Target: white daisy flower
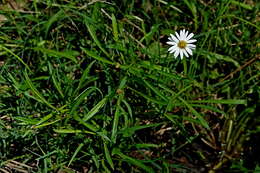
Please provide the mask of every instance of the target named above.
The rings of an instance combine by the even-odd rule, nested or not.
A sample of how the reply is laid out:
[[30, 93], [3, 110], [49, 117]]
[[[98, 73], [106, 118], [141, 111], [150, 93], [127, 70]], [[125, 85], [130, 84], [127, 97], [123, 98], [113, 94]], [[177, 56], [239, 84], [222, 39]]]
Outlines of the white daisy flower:
[[169, 53], [174, 53], [174, 57], [177, 58], [180, 54], [181, 60], [185, 54], [186, 57], [189, 57], [189, 54], [192, 55], [192, 50], [196, 48], [196, 45], [192, 44], [193, 43], [194, 43], [198, 40], [194, 39], [190, 39], [195, 35], [192, 33], [188, 34], [188, 31], [184, 31], [186, 30], [184, 29], [180, 31], [180, 33], [179, 35], [176, 31], [175, 34], [176, 35], [170, 34], [169, 41], [166, 43], [172, 46], [168, 49]]

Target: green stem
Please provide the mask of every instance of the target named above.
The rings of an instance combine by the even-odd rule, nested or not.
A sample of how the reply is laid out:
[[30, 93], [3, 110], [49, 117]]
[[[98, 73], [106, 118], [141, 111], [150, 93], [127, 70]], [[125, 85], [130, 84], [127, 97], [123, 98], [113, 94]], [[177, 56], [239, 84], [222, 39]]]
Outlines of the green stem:
[[187, 75], [187, 61], [185, 55], [183, 58], [183, 64], [184, 70], [184, 74]]

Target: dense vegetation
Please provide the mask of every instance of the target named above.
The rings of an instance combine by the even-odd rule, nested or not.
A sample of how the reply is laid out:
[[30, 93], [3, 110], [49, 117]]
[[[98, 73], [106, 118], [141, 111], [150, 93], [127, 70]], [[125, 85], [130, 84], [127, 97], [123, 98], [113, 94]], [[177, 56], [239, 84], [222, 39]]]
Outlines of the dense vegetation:
[[[238, 1], [234, 0], [190, 0], [168, 1], [164, 0], [78, 1], [57, 0], [39, 1], [2, 1], [0, 8], [0, 171], [33, 172], [163, 172], [227, 172], [236, 171], [240, 172], [259, 171], [260, 152], [259, 147], [260, 120], [259, 116], [260, 96], [259, 78], [260, 74], [259, 35], [259, 4], [251, 0]], [[170, 47], [166, 43], [170, 34], [183, 29], [195, 33], [196, 49], [193, 56], [184, 59], [176, 58], [166, 50]]]

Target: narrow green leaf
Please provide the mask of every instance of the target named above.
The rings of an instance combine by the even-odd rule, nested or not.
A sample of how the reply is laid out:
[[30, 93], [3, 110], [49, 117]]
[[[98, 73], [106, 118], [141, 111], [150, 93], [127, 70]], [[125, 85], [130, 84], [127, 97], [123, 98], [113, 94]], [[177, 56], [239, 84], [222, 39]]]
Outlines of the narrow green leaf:
[[110, 57], [109, 53], [101, 46], [101, 44], [97, 38], [94, 27], [89, 23], [91, 22], [87, 22], [89, 21], [85, 18], [85, 19], [84, 21], [87, 28], [92, 38], [97, 45], [104, 54], [108, 57]]
[[118, 133], [123, 134], [123, 136], [128, 137], [132, 136], [136, 131], [141, 130], [146, 128], [155, 127], [156, 127], [163, 124], [164, 123], [153, 123], [155, 124], [141, 125], [135, 126], [128, 128], [124, 128], [124, 129], [119, 131]]
[[86, 89], [82, 92], [75, 98], [71, 108], [70, 115], [74, 115], [76, 112], [76, 111], [81, 103], [86, 99], [86, 97], [90, 95], [90, 94], [96, 90], [100, 91], [99, 90], [99, 89], [95, 87], [90, 87]]
[[149, 101], [153, 103], [156, 103], [160, 105], [167, 105], [167, 102], [166, 102], [159, 100], [155, 99], [140, 92], [136, 90], [129, 87], [128, 86], [129, 89], [135, 92], [143, 97]]
[[61, 88], [60, 84], [57, 80], [55, 76], [55, 73], [53, 72], [53, 68], [50, 62], [48, 62], [49, 69], [52, 80], [55, 87], [63, 99], [64, 97], [64, 95]]
[[145, 33], [145, 36], [144, 34], [143, 38], [140, 39], [141, 44], [145, 39], [147, 44], [148, 44], [152, 38], [155, 33], [157, 33], [158, 30], [161, 24], [157, 24], [151, 27], [151, 31], [149, 33]]
[[239, 2], [235, 0], [231, 0], [231, 2], [232, 4], [237, 5], [241, 7], [246, 9], [251, 10], [253, 9], [253, 7], [249, 5], [242, 2]]
[[85, 81], [86, 83], [86, 81], [89, 77], [89, 73], [91, 68], [96, 61], [95, 60], [91, 62], [84, 71], [80, 79], [79, 84], [76, 90], [75, 91], [76, 94], [78, 90], [81, 89], [82, 86]]
[[169, 101], [168, 100], [161, 92], [161, 91], [153, 86], [151, 85], [153, 84], [151, 84], [147, 81], [143, 79], [142, 81], [143, 81], [145, 85], [149, 88], [157, 95], [165, 101]]
[[184, 106], [185, 104], [187, 108], [189, 108], [192, 113], [197, 117], [201, 124], [203, 126], [208, 129], [209, 129], [209, 125], [208, 125], [207, 121], [205, 121], [203, 117], [192, 107], [189, 103], [180, 97], [178, 97], [179, 100], [183, 102]]
[[37, 124], [38, 121], [34, 119], [27, 118], [23, 117], [15, 116], [14, 119], [20, 121], [21, 121], [27, 125], [30, 124], [32, 125]]
[[183, 106], [181, 105], [180, 104], [176, 102], [176, 98], [178, 98], [178, 96], [179, 96], [185, 91], [192, 87], [192, 85], [189, 85], [184, 88], [183, 88], [179, 91], [176, 93], [167, 87], [161, 84], [159, 84], [159, 88], [160, 87], [166, 91], [172, 94], [172, 98], [171, 96], [169, 103], [168, 101], [168, 104], [166, 108], [166, 111], [168, 111], [172, 110], [173, 107], [178, 105]]
[[113, 122], [112, 131], [111, 139], [113, 143], [116, 143], [116, 137], [118, 128], [118, 124], [120, 115], [120, 104], [122, 100], [122, 95], [119, 95], [119, 97], [117, 101], [115, 115], [114, 113], [114, 118]]
[[107, 167], [103, 159], [102, 158], [101, 162], [103, 169], [104, 167], [104, 172], [107, 173], [111, 173], [111, 172]]
[[135, 144], [134, 146], [137, 148], [158, 148], [161, 146], [156, 144], [142, 143], [144, 144]]
[[197, 100], [187, 101], [190, 103], [204, 103], [219, 104], [247, 104], [247, 101], [245, 100], [235, 100], [230, 99], [226, 100]]
[[116, 41], [118, 41], [118, 31], [117, 22], [116, 18], [114, 14], [112, 14], [112, 24], [114, 39]]
[[72, 163], [76, 156], [84, 145], [82, 142], [77, 148], [73, 154], [73, 155], [70, 160], [68, 164], [68, 167], [70, 167], [71, 163]]
[[[179, 123], [173, 119], [180, 120], [180, 117], [179, 115], [165, 114], [164, 114], [167, 118], [175, 124], [178, 123], [179, 127], [180, 125], [184, 130], [185, 126], [184, 128], [183, 124]], [[187, 121], [195, 123], [200, 124], [200, 121], [197, 119], [191, 118], [193, 117], [186, 116], [182, 116], [181, 118], [183, 121]]]
[[163, 66], [152, 63], [149, 61], [141, 61], [140, 64], [141, 66], [147, 69], [152, 70], [150, 69], [161, 71], [163, 70]]
[[227, 56], [226, 56], [212, 52], [201, 50], [200, 52], [208, 58], [212, 63], [216, 63], [220, 61], [217, 60], [222, 60], [224, 61], [233, 63], [236, 67], [240, 67], [239, 63], [237, 61], [236, 62], [234, 58]]
[[57, 133], [82, 133], [95, 134], [95, 133], [88, 131], [84, 130], [80, 130], [68, 129], [52, 129]]
[[79, 54], [79, 52], [70, 50], [62, 51], [62, 52], [54, 50], [42, 48], [40, 47], [36, 47], [32, 49], [36, 51], [41, 51], [42, 53], [47, 55], [49, 56], [53, 56], [59, 58], [67, 58], [71, 60], [76, 63], [77, 63], [76, 55], [77, 57]]
[[198, 104], [189, 104], [193, 107], [199, 107], [207, 110], [211, 110], [211, 111], [219, 113], [223, 115], [227, 115], [226, 114], [224, 111], [220, 110], [215, 107], [210, 106], [206, 105]]
[[56, 14], [55, 14], [51, 16], [45, 25], [46, 30], [45, 31], [45, 38], [47, 37], [50, 27], [57, 21], [61, 19], [66, 17], [66, 15], [63, 10], [58, 11]]
[[117, 88], [121, 90], [126, 86], [127, 80], [127, 76], [125, 76], [121, 81], [119, 87]]
[[195, 30], [197, 30], [198, 26], [198, 22], [197, 9], [195, 4], [194, 1], [184, 0], [184, 2], [188, 7], [192, 13], [192, 14], [194, 18], [193, 21], [194, 19]]
[[20, 90], [21, 88], [21, 84], [19, 84], [17, 80], [14, 78], [12, 74], [8, 72], [7, 74], [9, 79], [11, 79], [12, 82], [14, 87], [15, 87], [16, 90]]
[[105, 98], [104, 98], [98, 103], [84, 116], [83, 121], [86, 121], [93, 117], [106, 103], [108, 99], [106, 96]]
[[122, 103], [124, 103], [125, 107], [126, 105], [127, 111], [128, 113], [131, 118], [133, 118], [133, 112], [131, 107], [129, 103], [124, 99], [123, 98]]
[[104, 140], [103, 145], [105, 153], [105, 156], [107, 161], [112, 169], [114, 170], [114, 165], [112, 159], [110, 155], [110, 153], [108, 149], [105, 141]]
[[97, 60], [108, 64], [115, 65], [115, 63], [106, 59], [101, 57], [97, 55], [93, 52], [86, 49], [82, 47], [80, 47], [81, 49], [82, 50], [89, 56]]
[[40, 93], [33, 84], [28, 75], [26, 70], [25, 69], [24, 74], [26, 81], [27, 84], [35, 95], [44, 103], [48, 106], [57, 111], [57, 109], [48, 102]]
[[[59, 116], [59, 119], [53, 120], [55, 121], [47, 122], [46, 121], [53, 117], [53, 113], [51, 113], [47, 115], [42, 118], [38, 121], [37, 122], [35, 126], [32, 127], [35, 128], [41, 128], [47, 126], [48, 126], [57, 122], [63, 119], [62, 118], [62, 117]], [[58, 108], [59, 113], [64, 113], [68, 112], [68, 109], [64, 109], [68, 106], [66, 105], [64, 105]], [[45, 122], [47, 123], [44, 123]]]
[[73, 118], [79, 122], [79, 123], [83, 125], [87, 128], [93, 131], [93, 132], [97, 132], [98, 130], [96, 127], [91, 124], [84, 122], [79, 116], [75, 114], [74, 116], [73, 114]]
[[235, 16], [237, 15], [233, 15], [227, 14], [229, 15], [224, 15], [219, 18], [227, 18], [225, 17], [230, 18], [234, 18], [239, 20], [245, 23], [246, 24], [250, 25], [254, 27], [258, 30], [260, 30], [260, 26], [248, 21], [249, 20], [246, 20], [242, 18]]
[[[116, 137], [118, 129], [119, 118], [121, 113], [122, 109], [120, 105], [123, 99], [124, 95], [123, 93], [119, 93], [119, 94], [116, 106], [116, 110], [114, 115], [113, 124], [112, 130], [111, 139], [115, 144], [116, 142]], [[119, 90], [123, 90], [125, 88], [127, 81], [127, 76], [125, 76], [121, 81], [119, 86], [118, 89]], [[126, 102], [124, 102], [126, 105], [129, 110], [129, 107], [128, 107]]]
[[52, 112], [51, 114], [49, 114], [46, 116], [40, 119], [42, 120], [38, 121], [36, 125], [39, 125], [48, 120], [53, 116]]
[[146, 172], [153, 173], [154, 173], [154, 170], [150, 167], [147, 166], [141, 162], [141, 161], [128, 156], [122, 153], [119, 149], [115, 148], [114, 148], [112, 152], [112, 153], [117, 155], [122, 158], [122, 159], [127, 161], [127, 162], [132, 164], [146, 171]]
[[35, 129], [45, 127], [53, 124], [61, 120], [62, 119], [58, 119], [50, 122], [48, 122], [38, 125], [32, 127], [35, 128]]
[[53, 151], [48, 153], [43, 155], [44, 156], [41, 156], [35, 159], [37, 160], [37, 161], [48, 157], [58, 152], [59, 151], [55, 150]]
[[17, 55], [14, 53], [9, 49], [1, 45], [0, 44], [0, 48], [4, 49], [4, 50], [12, 55], [26, 67], [26, 69], [30, 71], [31, 73], [31, 70], [27, 64], [21, 59], [23, 58], [21, 58]]

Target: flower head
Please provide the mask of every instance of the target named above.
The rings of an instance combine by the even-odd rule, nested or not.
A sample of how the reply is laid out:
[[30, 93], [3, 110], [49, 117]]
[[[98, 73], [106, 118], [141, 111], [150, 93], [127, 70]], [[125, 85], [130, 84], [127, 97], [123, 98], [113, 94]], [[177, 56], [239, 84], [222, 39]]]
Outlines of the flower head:
[[187, 30], [186, 32], [184, 28], [183, 30], [180, 31], [180, 33], [179, 35], [176, 31], [175, 34], [176, 35], [170, 34], [169, 41], [166, 43], [172, 46], [167, 50], [171, 53], [174, 53], [174, 57], [177, 58], [180, 54], [181, 60], [185, 54], [186, 57], [189, 57], [189, 54], [192, 55], [192, 50], [196, 48], [197, 47], [193, 44], [191, 43], [195, 43], [197, 40], [191, 38], [195, 35], [192, 33], [189, 34]]

